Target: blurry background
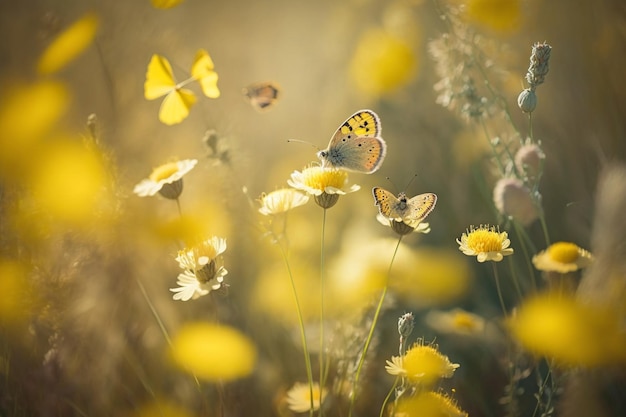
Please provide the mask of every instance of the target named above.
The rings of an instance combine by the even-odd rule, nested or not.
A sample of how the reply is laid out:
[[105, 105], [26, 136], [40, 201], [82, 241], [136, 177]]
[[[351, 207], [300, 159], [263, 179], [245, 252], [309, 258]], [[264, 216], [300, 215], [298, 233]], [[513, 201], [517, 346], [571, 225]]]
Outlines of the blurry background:
[[[191, 415], [220, 415], [215, 389], [199, 395], [193, 381], [164, 361], [167, 346], [149, 305], [153, 306], [171, 333], [189, 320], [219, 320], [237, 327], [253, 340], [260, 354], [254, 375], [228, 386], [222, 397], [228, 415], [276, 415], [289, 412], [280, 403], [281, 393], [305, 377], [287, 274], [279, 250], [263, 237], [254, 199], [285, 184], [291, 173], [316, 160], [313, 146], [286, 142], [293, 137], [324, 149], [337, 126], [358, 109], [370, 108], [379, 114], [389, 151], [381, 169], [373, 175], [349, 174], [362, 190], [345, 197], [327, 213], [326, 242], [329, 315], [351, 322], [371, 306], [352, 293], [365, 284], [368, 273], [386, 274], [395, 241], [392, 231], [376, 223], [371, 188], [377, 186], [411, 195], [434, 191], [440, 199], [430, 218], [431, 234], [407, 237], [392, 274], [392, 289], [372, 358], [359, 415], [377, 415], [393, 379], [384, 373], [384, 360], [397, 352], [396, 319], [409, 310], [419, 316], [414, 337], [437, 338], [440, 350], [461, 366], [452, 381], [459, 405], [473, 416], [501, 416], [498, 400], [506, 380], [491, 349], [446, 340], [419, 320], [431, 308], [462, 307], [491, 319], [500, 313], [490, 268], [460, 254], [455, 241], [470, 224], [501, 223], [491, 201], [492, 175], [488, 141], [479, 129], [438, 104], [434, 86], [440, 79], [427, 44], [449, 30], [439, 14], [447, 4], [428, 1], [210, 1], [188, 0], [168, 10], [155, 9], [149, 2], [30, 1], [0, 3], [0, 93], [35, 81], [37, 59], [58, 33], [89, 11], [100, 19], [94, 44], [54, 77], [68, 86], [72, 101], [59, 129], [87, 135], [87, 116], [97, 114], [98, 142], [112, 170], [115, 216], [66, 230], [20, 200], [20, 180], [5, 174], [2, 187], [2, 254], [24, 264], [28, 283], [20, 288], [29, 307], [26, 319], [4, 326], [0, 410], [7, 415], [105, 415], [136, 410], [160, 397], [184, 406]], [[523, 87], [532, 44], [544, 40], [553, 47], [547, 82], [538, 88], [539, 103], [533, 117], [535, 138], [541, 139], [547, 157], [541, 188], [551, 239], [568, 240], [589, 248], [596, 180], [605, 163], [626, 157], [625, 123], [626, 6], [619, 0], [589, 2], [472, 0], [454, 3], [468, 9], [466, 24], [491, 47], [481, 64], [495, 65], [493, 85], [506, 101], [522, 135], [527, 135], [527, 117], [518, 110], [515, 99]], [[131, 191], [153, 168], [174, 158], [198, 158], [199, 165], [185, 177], [180, 207], [211, 234], [227, 237], [228, 297], [212, 296], [185, 303], [173, 301], [169, 292], [179, 271], [174, 260], [183, 232], [177, 229], [175, 203], [160, 197], [139, 198]], [[207, 49], [215, 64], [221, 96], [215, 100], [200, 96], [186, 121], [167, 127], [156, 118], [161, 100], [147, 101], [143, 93], [146, 69], [153, 53], [167, 57], [179, 82], [187, 77], [194, 55], [199, 48]], [[303, 304], [315, 342], [322, 210], [312, 203], [290, 214], [288, 232], [293, 266], [304, 289]], [[258, 113], [244, 99], [241, 88], [258, 81], [276, 81], [281, 87], [280, 101], [268, 112]], [[210, 158], [202, 137], [213, 128], [230, 156], [226, 163]], [[544, 248], [539, 223], [527, 228], [538, 249]], [[449, 290], [439, 299], [440, 289], [427, 287], [433, 280]], [[29, 211], [28, 221], [14, 214]]]

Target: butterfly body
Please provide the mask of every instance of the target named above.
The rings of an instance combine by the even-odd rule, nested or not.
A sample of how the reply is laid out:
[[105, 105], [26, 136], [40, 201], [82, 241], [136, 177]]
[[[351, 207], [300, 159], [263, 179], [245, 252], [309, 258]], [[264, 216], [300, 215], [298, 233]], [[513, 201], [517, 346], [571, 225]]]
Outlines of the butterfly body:
[[381, 135], [381, 123], [377, 114], [370, 110], [360, 110], [348, 118], [337, 130], [331, 139], [327, 148], [318, 152], [317, 156], [322, 162], [322, 166], [325, 166], [369, 174], [374, 172], [380, 168], [386, 154], [386, 144]]
[[372, 190], [375, 202], [379, 209], [380, 214], [387, 218], [400, 221], [419, 222], [426, 218], [434, 208], [436, 204], [437, 198], [436, 194], [432, 193], [426, 193], [415, 196], [409, 199], [404, 192], [399, 193], [397, 197], [392, 193], [379, 187], [376, 187]]

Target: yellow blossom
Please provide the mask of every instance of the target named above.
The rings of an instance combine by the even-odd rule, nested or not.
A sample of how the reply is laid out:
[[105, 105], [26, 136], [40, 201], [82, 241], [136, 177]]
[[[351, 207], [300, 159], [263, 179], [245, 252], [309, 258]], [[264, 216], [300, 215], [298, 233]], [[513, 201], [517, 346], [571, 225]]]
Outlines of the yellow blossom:
[[456, 239], [460, 249], [465, 255], [477, 257], [478, 262], [492, 261], [497, 262], [501, 261], [503, 257], [513, 254], [513, 250], [510, 246], [510, 241], [506, 232], [500, 232], [495, 227], [487, 225], [482, 225], [477, 228], [471, 226], [467, 233], [463, 233], [460, 239]]
[[432, 385], [442, 378], [450, 378], [454, 372], [460, 365], [451, 363], [447, 356], [440, 353], [435, 346], [426, 346], [421, 343], [417, 343], [408, 350], [404, 356], [393, 356], [391, 361], [387, 360], [385, 368], [389, 374], [399, 376], [406, 377], [410, 382], [422, 385], [428, 387]]
[[271, 192], [267, 194], [263, 194], [260, 200], [261, 204], [260, 213], [264, 215], [270, 215], [282, 213], [305, 204], [309, 201], [309, 196], [300, 191], [290, 188], [283, 188]]
[[144, 179], [134, 187], [134, 193], [141, 197], [152, 196], [159, 192], [166, 198], [175, 199], [179, 196], [182, 191], [182, 177], [192, 170], [198, 161], [194, 159], [188, 159], [164, 164], [154, 168], [148, 179]]
[[399, 401], [394, 414], [395, 417], [403, 416], [404, 417], [468, 417], [467, 413], [460, 409], [454, 400], [448, 396], [436, 392], [428, 391], [417, 394], [411, 397], [405, 397]]
[[524, 347], [534, 354], [552, 359], [558, 364], [566, 366], [593, 366], [606, 365], [626, 360], [626, 334], [623, 330], [618, 315], [603, 307], [585, 304], [571, 296], [556, 294], [544, 294], [528, 300], [520, 307], [518, 313], [508, 322], [512, 333]]
[[228, 381], [244, 377], [250, 374], [255, 366], [257, 354], [256, 349], [249, 338], [236, 329], [228, 326], [203, 322], [187, 323], [172, 339], [171, 352], [174, 363], [184, 370], [191, 373], [197, 377], [209, 381]]
[[[298, 413], [302, 413], [310, 411], [311, 407], [311, 388], [308, 383], [302, 383], [296, 382], [293, 386], [287, 393], [287, 397], [286, 399], [289, 409]], [[314, 383], [312, 388], [313, 406], [314, 411], [320, 409], [320, 397], [327, 398], [327, 392], [325, 389], [320, 392], [320, 388], [318, 383]]]
[[447, 312], [441, 311], [431, 311], [426, 315], [425, 320], [426, 324], [438, 331], [442, 333], [449, 333], [467, 335], [482, 335], [485, 329], [485, 319], [477, 315], [458, 308]]
[[309, 194], [313, 195], [317, 204], [324, 208], [330, 208], [336, 203], [340, 195], [344, 195], [359, 190], [359, 186], [355, 184], [348, 186], [348, 175], [346, 171], [332, 168], [327, 168], [313, 165], [301, 171], [294, 171], [287, 183], [293, 188], [304, 191]]
[[570, 242], [558, 242], [551, 245], [545, 250], [539, 253], [533, 257], [532, 262], [537, 269], [544, 271], [549, 271], [563, 273], [571, 272], [589, 266], [593, 259], [591, 253]]

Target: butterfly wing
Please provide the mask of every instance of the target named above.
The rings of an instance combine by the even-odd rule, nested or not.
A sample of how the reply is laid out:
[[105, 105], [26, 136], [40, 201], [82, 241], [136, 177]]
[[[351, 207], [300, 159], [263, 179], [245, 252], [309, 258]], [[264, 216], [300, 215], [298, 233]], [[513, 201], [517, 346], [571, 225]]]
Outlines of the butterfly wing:
[[221, 95], [217, 85], [218, 75], [214, 70], [214, 65], [212, 59], [206, 50], [199, 49], [192, 65], [191, 76], [199, 82], [204, 95], [210, 98], [217, 98]]
[[386, 154], [386, 142], [380, 137], [381, 131], [381, 124], [378, 115], [370, 110], [360, 110], [348, 118], [337, 130], [331, 139], [328, 148], [318, 153], [323, 165], [364, 173], [372, 173], [379, 169]]
[[400, 202], [396, 196], [392, 193], [386, 190], [379, 187], [374, 187], [372, 190], [375, 202], [379, 209], [380, 214], [388, 218], [394, 218], [398, 217], [397, 208]]
[[170, 93], [176, 89], [176, 82], [173, 73], [172, 68], [169, 62], [165, 57], [155, 54], [154, 54], [149, 62], [146, 75], [146, 80], [144, 84], [144, 95], [146, 99], [151, 100], [161, 97]]
[[410, 199], [407, 204], [408, 208], [408, 212], [405, 218], [412, 221], [416, 221], [420, 222], [426, 218], [434, 208], [436, 204], [437, 200], [436, 194], [432, 193], [425, 193], [416, 196]]
[[175, 89], [168, 94], [164, 99], [159, 110], [159, 120], [166, 125], [172, 125], [180, 123], [188, 116], [190, 108], [196, 102], [196, 98], [192, 91], [184, 89]]

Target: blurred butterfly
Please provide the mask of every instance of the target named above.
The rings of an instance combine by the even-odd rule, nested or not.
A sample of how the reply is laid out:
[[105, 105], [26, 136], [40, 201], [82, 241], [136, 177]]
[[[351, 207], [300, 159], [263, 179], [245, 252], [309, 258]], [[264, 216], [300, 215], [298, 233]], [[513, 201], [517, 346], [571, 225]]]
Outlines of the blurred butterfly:
[[432, 193], [424, 193], [408, 199], [404, 192], [399, 193], [397, 197], [389, 191], [375, 186], [372, 190], [375, 202], [379, 209], [380, 214], [387, 218], [407, 222], [420, 222], [424, 220], [434, 208], [436, 204], [437, 198], [436, 194]]
[[252, 84], [242, 89], [242, 92], [254, 109], [258, 111], [266, 111], [271, 109], [277, 102], [281, 93], [280, 88], [276, 83], [270, 82], [261, 82]]
[[215, 129], [210, 129], [205, 132], [205, 134], [203, 138], [203, 142], [208, 149], [207, 157], [212, 160], [217, 164], [221, 163], [230, 164], [230, 153], [228, 147], [226, 143], [227, 139], [220, 136]]
[[182, 122], [189, 114], [190, 108], [196, 103], [196, 95], [191, 91], [183, 87], [194, 81], [198, 81], [204, 94], [211, 98], [218, 98], [220, 93], [217, 84], [218, 75], [213, 70], [213, 63], [207, 52], [199, 49], [192, 66], [190, 78], [179, 83], [175, 79], [171, 65], [166, 58], [157, 54], [153, 55], [147, 69], [146, 78], [144, 85], [144, 95], [146, 99], [153, 100], [165, 96], [159, 110], [159, 120], [166, 125], [172, 125]]
[[360, 110], [351, 116], [343, 123], [339, 127], [332, 137], [327, 148], [318, 152], [318, 158], [322, 161], [322, 165], [362, 173], [371, 174], [380, 168], [386, 154], [386, 144], [381, 135], [381, 123], [377, 114], [370, 110]]

